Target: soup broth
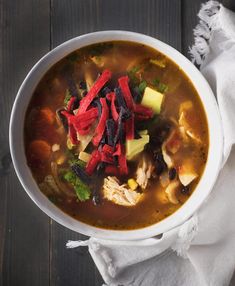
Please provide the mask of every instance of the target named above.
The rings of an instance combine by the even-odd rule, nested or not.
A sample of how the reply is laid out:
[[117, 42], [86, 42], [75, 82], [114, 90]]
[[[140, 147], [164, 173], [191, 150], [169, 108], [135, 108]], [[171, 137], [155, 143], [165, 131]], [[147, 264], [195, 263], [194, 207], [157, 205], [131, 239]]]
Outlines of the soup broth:
[[206, 163], [209, 143], [207, 120], [199, 95], [186, 75], [174, 62], [158, 51], [138, 43], [117, 41], [97, 44], [82, 48], [65, 57], [50, 69], [41, 80], [33, 95], [26, 114], [25, 123], [25, 150], [28, 164], [41, 191], [58, 207], [63, 211], [78, 220], [93, 226], [109, 229], [125, 230], [142, 228], [158, 222], [171, 215], [187, 201], [201, 178]]

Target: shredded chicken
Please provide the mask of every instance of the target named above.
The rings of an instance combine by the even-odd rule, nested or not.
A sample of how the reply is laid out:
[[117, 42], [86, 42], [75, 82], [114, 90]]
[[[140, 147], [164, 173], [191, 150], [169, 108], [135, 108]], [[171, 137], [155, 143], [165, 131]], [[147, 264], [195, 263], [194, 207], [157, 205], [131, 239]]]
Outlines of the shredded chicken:
[[179, 166], [178, 174], [180, 182], [185, 186], [189, 185], [190, 183], [198, 177], [198, 175], [195, 170], [195, 167], [192, 161], [188, 160], [184, 160], [181, 166]]
[[179, 181], [174, 181], [170, 183], [165, 190], [165, 194], [166, 193], [168, 198], [170, 202], [174, 204], [178, 204], [179, 202], [176, 195], [177, 189], [178, 189], [180, 185]]
[[135, 191], [128, 189], [127, 185], [125, 184], [120, 185], [120, 183], [118, 179], [114, 176], [108, 176], [108, 177], [104, 179], [103, 192], [104, 198], [108, 199], [116, 204], [126, 206], [133, 206], [137, 204], [142, 196], [142, 194], [138, 193]]
[[148, 182], [148, 181], [150, 178], [154, 169], [154, 167], [151, 162], [144, 157], [143, 157], [137, 169], [137, 170], [136, 174], [137, 178], [136, 180], [138, 184], [139, 184], [142, 189], [146, 189]]
[[169, 169], [173, 167], [174, 164], [172, 159], [169, 155], [166, 150], [166, 143], [165, 141], [162, 145], [162, 152], [163, 158]]
[[179, 110], [179, 124], [181, 128], [184, 127], [181, 130], [182, 135], [184, 132], [184, 139], [186, 134], [186, 136], [187, 136], [196, 142], [196, 143], [201, 144], [202, 142], [199, 135], [197, 133], [192, 127], [193, 126], [192, 122], [194, 118], [191, 110], [193, 106], [192, 102], [190, 101], [186, 101], [181, 104]]

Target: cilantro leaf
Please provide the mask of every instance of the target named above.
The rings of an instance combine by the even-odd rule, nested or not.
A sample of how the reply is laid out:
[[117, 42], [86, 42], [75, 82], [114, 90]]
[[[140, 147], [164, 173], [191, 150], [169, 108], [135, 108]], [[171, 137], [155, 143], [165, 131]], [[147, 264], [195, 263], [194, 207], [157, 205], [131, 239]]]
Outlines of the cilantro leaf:
[[71, 98], [71, 95], [68, 89], [67, 88], [64, 100], [64, 103], [66, 106]]
[[90, 188], [84, 183], [71, 171], [67, 171], [64, 175], [64, 179], [73, 186], [76, 194], [79, 200], [82, 201], [88, 200], [90, 198], [91, 192]]
[[143, 93], [145, 89], [147, 86], [147, 82], [146, 81], [142, 81], [139, 85], [139, 89], [140, 93]]

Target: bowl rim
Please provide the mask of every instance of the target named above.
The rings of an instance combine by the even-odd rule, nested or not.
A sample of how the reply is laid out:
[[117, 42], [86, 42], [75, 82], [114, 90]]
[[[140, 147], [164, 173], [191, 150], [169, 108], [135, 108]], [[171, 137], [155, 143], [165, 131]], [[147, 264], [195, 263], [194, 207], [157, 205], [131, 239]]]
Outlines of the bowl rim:
[[[209, 85], [206, 80], [200, 72], [188, 59], [175, 49], [159, 40], [146, 35], [134, 32], [118, 30], [109, 30], [85, 34], [71, 39], [61, 44], [49, 52], [38, 61], [28, 73], [20, 87], [16, 96], [11, 113], [9, 129], [9, 136], [10, 150], [14, 167], [19, 180], [27, 193], [37, 206], [45, 213], [54, 220], [67, 228], [86, 235], [109, 240], [136, 240], [143, 239], [155, 236], [170, 230], [180, 225], [193, 215], [206, 199], [211, 191], [219, 173], [222, 161], [223, 139], [222, 124], [219, 111], [215, 97]], [[209, 133], [209, 143], [208, 158], [204, 172], [196, 188], [190, 197], [176, 212], [159, 222], [155, 224], [143, 228], [131, 230], [114, 230], [98, 228], [79, 221], [69, 216], [53, 204], [49, 200], [39, 189], [26, 162], [26, 158], [24, 150], [23, 133], [25, 111], [32, 96], [33, 91], [47, 70], [57, 62], [73, 51], [80, 48], [91, 44], [116, 40], [134, 42], [144, 44], [160, 51], [168, 57], [179, 66], [188, 77], [197, 91], [200, 97], [207, 117]]]

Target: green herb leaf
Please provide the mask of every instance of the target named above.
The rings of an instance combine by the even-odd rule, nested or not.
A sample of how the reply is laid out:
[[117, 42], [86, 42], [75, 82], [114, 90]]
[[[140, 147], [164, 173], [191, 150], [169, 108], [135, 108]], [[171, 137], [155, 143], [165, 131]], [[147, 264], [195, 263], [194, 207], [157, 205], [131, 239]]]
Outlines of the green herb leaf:
[[90, 198], [91, 192], [88, 186], [86, 185], [80, 181], [79, 184], [77, 181], [77, 183], [74, 187], [75, 191], [77, 196], [80, 201], [85, 201], [89, 199]]
[[67, 88], [64, 100], [64, 104], [66, 104], [66, 106], [71, 98], [71, 95], [68, 89]]
[[146, 81], [142, 81], [139, 85], [139, 89], [140, 93], [143, 93], [145, 89], [147, 86], [147, 82]]
[[129, 70], [129, 73], [136, 73], [140, 68], [141, 67], [135, 66], [133, 68]]
[[159, 92], [163, 93], [167, 91], [168, 90], [168, 86], [160, 82], [158, 85], [158, 87], [157, 87]]
[[168, 90], [168, 86], [166, 84], [162, 83], [161, 83], [159, 79], [155, 79], [152, 81], [152, 85], [157, 88], [158, 91], [162, 93], [166, 92]]
[[76, 194], [79, 200], [82, 201], [88, 200], [90, 198], [91, 192], [90, 188], [84, 183], [71, 171], [67, 171], [64, 175], [64, 179], [73, 186]]
[[160, 82], [160, 80], [156, 78], [156, 79], [153, 80], [152, 83], [154, 86], [158, 87], [158, 86]]

